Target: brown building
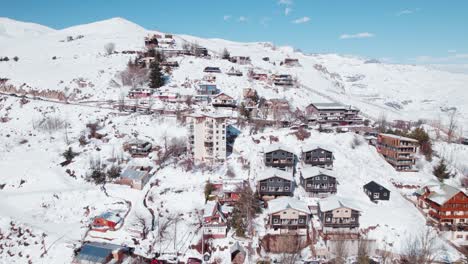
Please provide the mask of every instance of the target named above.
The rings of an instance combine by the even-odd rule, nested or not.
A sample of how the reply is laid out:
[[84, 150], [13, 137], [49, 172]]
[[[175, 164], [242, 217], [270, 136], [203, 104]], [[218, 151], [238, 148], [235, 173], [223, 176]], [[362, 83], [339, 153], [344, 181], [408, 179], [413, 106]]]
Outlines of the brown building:
[[468, 231], [468, 197], [466, 193], [459, 189], [452, 186], [441, 183], [436, 183], [434, 184], [425, 186], [416, 192], [417, 200], [417, 205], [426, 213], [429, 220], [439, 225], [440, 228], [447, 228], [456, 231]]
[[385, 159], [389, 163], [398, 171], [413, 171], [415, 170], [414, 166], [416, 161], [415, 155], [417, 150], [418, 144], [417, 140], [396, 135], [390, 134], [379, 134], [377, 140], [377, 150]]

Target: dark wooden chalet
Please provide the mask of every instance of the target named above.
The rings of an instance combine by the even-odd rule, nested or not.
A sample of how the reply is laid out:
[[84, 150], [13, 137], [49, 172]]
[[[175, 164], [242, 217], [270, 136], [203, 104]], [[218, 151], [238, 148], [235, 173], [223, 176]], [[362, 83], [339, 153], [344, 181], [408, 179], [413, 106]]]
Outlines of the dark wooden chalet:
[[293, 178], [292, 173], [273, 168], [268, 168], [261, 172], [261, 173], [257, 183], [257, 190], [261, 197], [266, 196], [274, 197], [283, 196], [292, 196], [294, 187], [294, 182]]
[[264, 159], [265, 165], [271, 167], [278, 168], [282, 170], [290, 169], [294, 168], [294, 167], [296, 163], [296, 157], [292, 150], [287, 149], [283, 146], [275, 145], [269, 145], [265, 150]]
[[312, 197], [326, 197], [337, 192], [337, 181], [335, 176], [333, 176], [333, 172], [329, 170], [321, 169], [317, 167], [307, 167], [300, 170], [300, 183], [308, 194]]
[[329, 168], [329, 169], [333, 168], [333, 163], [334, 157], [332, 152], [323, 148], [319, 147], [313, 147], [311, 148], [307, 148], [303, 149], [302, 154], [302, 161], [303, 163], [324, 168]]
[[364, 191], [369, 198], [373, 201], [380, 200], [389, 200], [390, 196], [390, 191], [384, 187], [377, 183], [373, 181], [370, 182], [363, 186]]

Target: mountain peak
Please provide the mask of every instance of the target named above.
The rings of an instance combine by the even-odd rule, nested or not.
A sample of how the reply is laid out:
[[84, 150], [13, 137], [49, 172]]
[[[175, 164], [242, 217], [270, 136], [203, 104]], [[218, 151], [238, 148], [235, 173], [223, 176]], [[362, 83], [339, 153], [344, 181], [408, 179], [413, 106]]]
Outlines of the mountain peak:
[[80, 25], [74, 26], [60, 30], [63, 32], [70, 32], [83, 34], [102, 33], [108, 33], [113, 34], [125, 32], [146, 32], [146, 29], [145, 29], [139, 25], [121, 17], [116, 17], [112, 18]]
[[0, 17], [0, 36], [11, 38], [22, 37], [32, 37], [50, 33], [56, 30], [39, 24], [27, 22], [23, 22], [15, 20], [10, 18], [4, 17]]

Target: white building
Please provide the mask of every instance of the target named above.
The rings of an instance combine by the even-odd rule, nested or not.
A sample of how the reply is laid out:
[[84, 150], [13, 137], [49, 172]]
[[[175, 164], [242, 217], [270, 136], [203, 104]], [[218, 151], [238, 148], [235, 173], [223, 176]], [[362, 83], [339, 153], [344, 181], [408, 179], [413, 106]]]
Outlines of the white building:
[[227, 153], [226, 150], [227, 118], [228, 117], [214, 114], [195, 114], [187, 116], [186, 120], [189, 127], [189, 152], [196, 161], [207, 162], [225, 162]]

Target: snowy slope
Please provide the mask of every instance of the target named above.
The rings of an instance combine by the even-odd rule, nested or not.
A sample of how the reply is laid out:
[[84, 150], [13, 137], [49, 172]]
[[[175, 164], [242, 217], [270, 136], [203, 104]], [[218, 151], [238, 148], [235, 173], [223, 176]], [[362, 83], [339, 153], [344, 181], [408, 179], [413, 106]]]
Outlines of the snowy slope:
[[[108, 196], [97, 186], [84, 180], [92, 159], [100, 158], [105, 164], [118, 156], [129, 158], [122, 150], [122, 143], [131, 138], [137, 137], [148, 140], [159, 146], [163, 145], [166, 137], [185, 139], [188, 131], [172, 117], [158, 117], [147, 115], [121, 113], [94, 105], [65, 104], [33, 100], [23, 105], [19, 98], [0, 96], [0, 117], [9, 120], [0, 125], [0, 161], [0, 185], [6, 184], [0, 192], [0, 230], [11, 230], [10, 221], [31, 229], [38, 234], [46, 234], [44, 241], [48, 252], [44, 257], [44, 263], [69, 263], [73, 252], [83, 238], [101, 241], [108, 239], [116, 243], [127, 243], [146, 253], [157, 232], [150, 232], [150, 238], [136, 246], [132, 240], [139, 217], [149, 223], [151, 219], [148, 209], [143, 206], [144, 195], [148, 192], [147, 206], [158, 213], [158, 221], [177, 217], [181, 220], [172, 226], [159, 245], [165, 252], [176, 249], [188, 256], [198, 254], [188, 248], [200, 239], [199, 224], [200, 211], [204, 203], [203, 187], [206, 181], [225, 177], [227, 165], [207, 171], [202, 168], [190, 171], [171, 166], [160, 170], [152, 180], [154, 187], [139, 191], [111, 184], [106, 185]], [[180, 34], [176, 39], [179, 46], [184, 40], [204, 46], [216, 56], [226, 47], [233, 56], [251, 56], [252, 65], [236, 65], [215, 56], [211, 59], [178, 57], [180, 67], [173, 71], [168, 88], [183, 94], [194, 94], [196, 85], [204, 75], [203, 68], [207, 66], [219, 66], [224, 73], [233, 66], [244, 73], [243, 77], [230, 77], [224, 74], [217, 74], [217, 84], [223, 91], [240, 100], [243, 88], [255, 88], [264, 98], [287, 98], [294, 107], [303, 108], [312, 102], [337, 101], [354, 104], [374, 118], [384, 112], [391, 118], [415, 119], [424, 118], [435, 119], [444, 114], [439, 107], [456, 107], [467, 117], [465, 85], [468, 81], [468, 75], [448, 73], [417, 66], [367, 63], [363, 59], [332, 54], [302, 54], [289, 47], [276, 47], [270, 43], [240, 43], [217, 39], [204, 39]], [[19, 56], [19, 61], [0, 62], [0, 78], [10, 78], [9, 83], [19, 86], [26, 82], [25, 89], [62, 91], [69, 95], [74, 95], [74, 101], [116, 99], [130, 88], [120, 86], [118, 75], [132, 56], [121, 54], [106, 55], [103, 46], [108, 43], [115, 43], [117, 51], [144, 49], [143, 39], [150, 31], [119, 17], [104, 21], [57, 30], [0, 18], [0, 56]], [[379, 157], [374, 148], [364, 144], [355, 148], [349, 146], [354, 137], [350, 134], [322, 134], [314, 132], [305, 142], [299, 142], [286, 128], [251, 136], [245, 128], [233, 147], [235, 152], [228, 160], [228, 166], [232, 167], [237, 177], [247, 179], [254, 187], [257, 175], [263, 167], [261, 154], [268, 141], [260, 137], [274, 135], [299, 154], [300, 146], [308, 144], [324, 145], [334, 151], [336, 159], [336, 173], [339, 177], [338, 196], [347, 198], [362, 210], [362, 228], [378, 226], [369, 236], [393, 244], [393, 250], [399, 252], [406, 236], [415, 234], [424, 227], [424, 220], [411, 203], [406, 200], [392, 182], [420, 185], [435, 179], [431, 174], [431, 164], [423, 161], [419, 173], [397, 173]], [[86, 233], [90, 218], [110, 208], [127, 209], [128, 215], [122, 228], [109, 234]], [[300, 87], [286, 89], [272, 86], [264, 82], [251, 82], [244, 75], [250, 68], [267, 74], [288, 73], [299, 79]], [[40, 241], [32, 246], [17, 246], [14, 258], [5, 253], [0, 255], [0, 262], [15, 263], [27, 263], [27, 259], [39, 259], [43, 249]], [[361, 190], [361, 186], [371, 180], [376, 180], [392, 191], [391, 200], [386, 203], [373, 204]], [[101, 120], [108, 142], [92, 139], [87, 146], [80, 146], [76, 141], [86, 130], [85, 123]], [[37, 127], [44, 117], [66, 120], [67, 128], [51, 132]], [[70, 165], [61, 168], [62, 154], [69, 145], [80, 154]], [[287, 57], [300, 59], [301, 67], [283, 67], [278, 64]], [[458, 149], [455, 161], [462, 164], [467, 149]], [[241, 157], [251, 162], [250, 169], [244, 168], [239, 162]], [[447, 255], [457, 258], [453, 248], [447, 245]], [[232, 241], [232, 237], [217, 243], [225, 247]], [[139, 164], [152, 164], [150, 159], [138, 159]], [[227, 251], [218, 251], [217, 255], [225, 259]], [[87, 83], [85, 87], [78, 86], [78, 78]], [[180, 85], [187, 82], [193, 85], [186, 89]], [[31, 256], [19, 256], [19, 251], [27, 252]], [[66, 169], [73, 171], [77, 178], [71, 177]], [[261, 144], [254, 144], [252, 138], [260, 140]], [[437, 149], [443, 152], [444, 146], [438, 144]], [[294, 195], [301, 197], [300, 187]], [[263, 61], [262, 57], [270, 57], [270, 62]], [[73, 41], [67, 41], [68, 36], [74, 37]], [[311, 204], [317, 201], [306, 199]], [[398, 103], [402, 109], [394, 108]]]
[[[223, 78], [219, 84], [235, 97], [240, 96], [242, 88], [251, 87], [259, 89], [259, 93], [267, 98], [276, 97], [290, 99], [294, 106], [302, 108], [312, 102], [333, 100], [348, 104], [354, 104], [371, 117], [376, 118], [385, 113], [389, 119], [402, 119], [413, 120], [424, 119], [445, 121], [447, 114], [445, 110], [457, 107], [462, 124], [468, 124], [467, 93], [465, 88], [468, 81], [468, 75], [445, 72], [421, 66], [378, 63], [359, 58], [334, 54], [303, 54], [290, 47], [276, 47], [270, 43], [241, 43], [218, 39], [205, 39], [184, 35], [175, 37], [179, 46], [185, 41], [196, 43], [207, 48], [215, 54], [219, 54], [226, 47], [232, 55], [251, 56], [252, 66], [237, 66], [245, 73], [249, 67], [267, 73], [289, 73], [298, 78], [302, 87], [288, 91], [275, 91], [264, 89], [265, 85], [261, 83], [248, 83], [245, 78]], [[46, 89], [63, 91], [75, 98], [115, 99], [122, 90], [110, 85], [111, 80], [118, 81], [117, 73], [124, 68], [126, 62], [131, 56], [121, 54], [108, 56], [104, 54], [104, 45], [110, 42], [115, 43], [117, 51], [143, 49], [143, 37], [151, 32], [135, 24], [119, 17], [107, 20], [58, 30], [45, 30], [38, 26], [26, 28], [21, 22], [3, 19], [0, 23], [8, 32], [23, 31], [22, 37], [12, 38], [0, 44], [1, 55], [20, 57], [18, 62], [0, 63], [1, 77], [11, 78], [10, 82], [19, 86], [25, 83], [38, 90]], [[181, 61], [181, 74], [175, 74], [171, 84], [181, 84], [188, 75], [193, 79], [200, 78], [202, 66], [210, 65], [219, 66], [226, 70], [235, 65], [229, 62], [215, 59], [211, 61], [204, 60], [199, 65], [197, 59], [186, 58]], [[278, 64], [287, 57], [298, 58], [303, 67], [283, 67]], [[76, 82], [80, 78], [89, 83], [91, 87], [79, 88]], [[61, 42], [69, 36], [75, 37], [81, 34], [85, 37], [69, 42]], [[34, 37], [34, 44], [24, 39]], [[263, 61], [262, 57], [270, 57], [270, 62]], [[19, 36], [16, 32], [11, 36]]]

